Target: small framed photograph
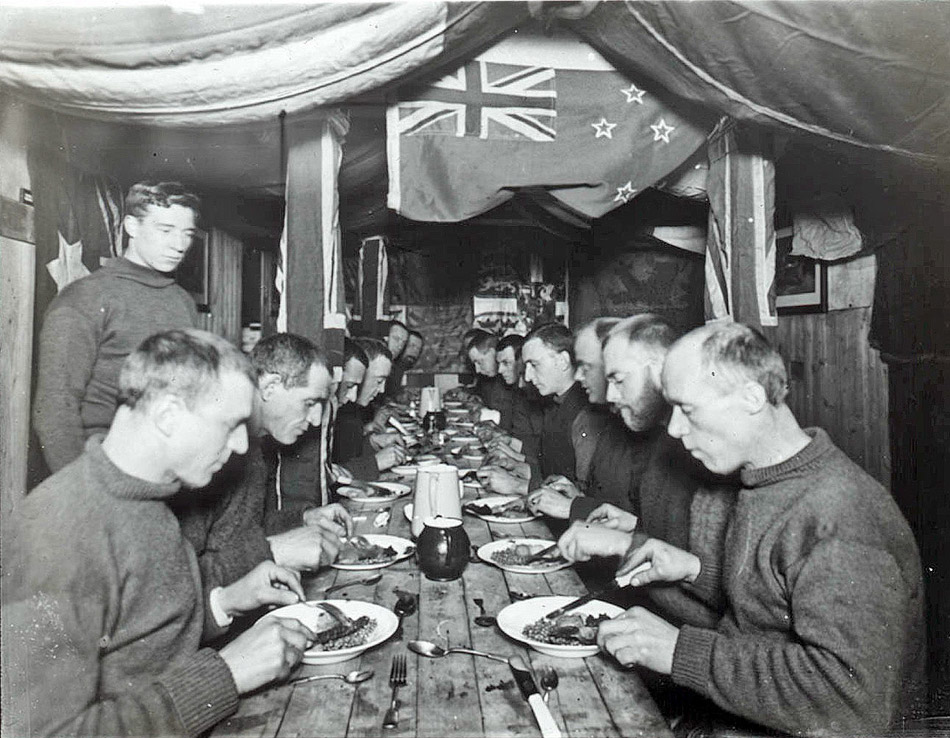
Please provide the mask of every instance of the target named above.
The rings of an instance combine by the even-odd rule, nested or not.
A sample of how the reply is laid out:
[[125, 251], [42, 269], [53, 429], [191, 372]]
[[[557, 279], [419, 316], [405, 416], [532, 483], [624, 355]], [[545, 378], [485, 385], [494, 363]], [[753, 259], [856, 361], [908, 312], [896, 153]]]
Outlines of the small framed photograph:
[[827, 312], [828, 294], [827, 265], [823, 262], [806, 257], [791, 254], [792, 247], [793, 229], [789, 227], [776, 230], [775, 297], [777, 314], [794, 314]]
[[210, 312], [210, 253], [209, 234], [204, 231], [198, 231], [195, 235], [193, 244], [180, 264], [176, 273], [176, 279], [181, 286], [192, 295], [200, 312]]

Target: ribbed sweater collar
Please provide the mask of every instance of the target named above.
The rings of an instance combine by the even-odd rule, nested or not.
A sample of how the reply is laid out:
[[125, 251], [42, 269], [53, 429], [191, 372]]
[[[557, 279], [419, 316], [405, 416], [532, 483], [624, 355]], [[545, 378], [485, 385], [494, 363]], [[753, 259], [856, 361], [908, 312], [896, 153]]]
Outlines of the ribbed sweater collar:
[[129, 475], [117, 467], [106, 455], [101, 446], [102, 436], [89, 438], [86, 445], [86, 451], [89, 457], [93, 472], [100, 480], [105, 491], [114, 497], [130, 500], [162, 500], [170, 498], [180, 490], [180, 483], [154, 483]]
[[159, 288], [167, 287], [175, 282], [173, 273], [163, 273], [147, 267], [136, 264], [123, 257], [119, 257], [108, 261], [102, 268], [107, 270], [117, 277], [137, 282], [150, 287]]
[[743, 485], [748, 488], [760, 487], [783, 481], [800, 475], [814, 466], [833, 446], [830, 439], [825, 431], [819, 428], [807, 428], [803, 430], [813, 439], [799, 453], [781, 463], [766, 467], [742, 469], [740, 474]]

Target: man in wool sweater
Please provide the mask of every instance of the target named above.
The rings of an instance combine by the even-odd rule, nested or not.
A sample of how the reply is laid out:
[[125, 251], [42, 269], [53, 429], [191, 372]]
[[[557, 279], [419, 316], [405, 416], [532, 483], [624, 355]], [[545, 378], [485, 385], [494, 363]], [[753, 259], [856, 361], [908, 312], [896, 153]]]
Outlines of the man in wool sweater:
[[[641, 314], [616, 322], [603, 339], [603, 365], [600, 370], [606, 384], [605, 399], [613, 406], [629, 431], [627, 441], [640, 464], [626, 481], [619, 476], [620, 488], [610, 491], [615, 498], [623, 498], [623, 504], [599, 504], [595, 498], [583, 496], [570, 499], [569, 517], [577, 521], [559, 541], [573, 559], [585, 560], [591, 556], [589, 537], [596, 537], [599, 552], [620, 556], [651, 536], [699, 554], [721, 558], [725, 523], [735, 502], [735, 484], [707, 472], [665, 429], [671, 411], [661, 391], [661, 370], [667, 353], [677, 335], [671, 326], [655, 314]], [[647, 593], [650, 600], [667, 617], [692, 624], [715, 625], [721, 614], [718, 609], [675, 587], [653, 588]], [[690, 525], [694, 516], [702, 525]]]
[[726, 535], [723, 559], [696, 556], [654, 538], [626, 555], [622, 570], [648, 562], [651, 568], [634, 578], [634, 583], [677, 582], [710, 602], [721, 601], [724, 615], [716, 627], [673, 626], [643, 608], [634, 608], [599, 629], [598, 643], [622, 663], [644, 665], [697, 692], [728, 713], [781, 731], [811, 735], [879, 735], [917, 709], [922, 692], [924, 659], [923, 592], [919, 556], [912, 532], [888, 492], [842, 453], [821, 429], [802, 429], [784, 401], [788, 383], [782, 359], [759, 333], [741, 324], [714, 324], [691, 331], [671, 348], [662, 371], [663, 393], [673, 409], [667, 430], [696, 458], [716, 474], [740, 471], [742, 486]]
[[125, 253], [89, 275], [65, 287], [48, 307], [40, 336], [37, 385], [32, 419], [49, 469], [54, 473], [82, 454], [87, 437], [107, 432], [118, 403], [118, 379], [123, 360], [148, 336], [167, 329], [194, 327], [197, 318], [193, 299], [174, 281], [174, 272], [192, 244], [196, 232], [200, 203], [199, 198], [176, 182], [134, 184], [126, 196], [123, 226], [129, 242]]
[[146, 340], [124, 363], [118, 383], [120, 404], [105, 439], [91, 438], [81, 456], [41, 484], [16, 507], [10, 527], [12, 538], [5, 552], [2, 613], [4, 652], [3, 722], [5, 735], [198, 736], [235, 711], [239, 696], [289, 674], [314, 634], [296, 621], [272, 618], [260, 621], [219, 651], [200, 647], [204, 637], [219, 632], [233, 617], [267, 605], [291, 604], [304, 598], [297, 574], [266, 561], [232, 585], [212, 591], [205, 602], [195, 554], [166, 503], [183, 485], [201, 489], [232, 454], [247, 450], [247, 422], [251, 413], [255, 374], [245, 356], [219, 336], [193, 330], [160, 333]]
[[313, 571], [334, 561], [342, 539], [352, 531], [351, 517], [340, 504], [319, 505], [315, 499], [287, 501], [283, 496], [279, 482], [277, 458], [280, 446], [291, 446], [311, 425], [319, 428], [332, 381], [326, 355], [308, 339], [287, 332], [264, 337], [254, 348], [250, 358], [256, 374], [255, 391], [248, 426], [248, 448], [245, 454], [231, 459], [206, 489], [181, 493], [171, 503], [180, 520], [183, 533], [195, 547], [206, 586], [231, 582], [265, 559], [272, 559], [279, 565], [298, 571]]

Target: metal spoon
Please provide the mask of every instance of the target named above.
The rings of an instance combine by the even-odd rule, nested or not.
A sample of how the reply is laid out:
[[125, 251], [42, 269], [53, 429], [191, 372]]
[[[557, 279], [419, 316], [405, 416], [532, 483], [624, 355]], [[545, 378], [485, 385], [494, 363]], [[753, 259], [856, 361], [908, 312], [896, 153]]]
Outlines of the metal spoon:
[[454, 647], [445, 649], [432, 642], [419, 640], [415, 640], [408, 643], [408, 649], [420, 655], [430, 658], [441, 658], [447, 655], [455, 653], [461, 653], [484, 657], [507, 664], [509, 659], [497, 655], [468, 648], [460, 647]]
[[316, 675], [291, 681], [290, 684], [294, 685], [306, 683], [319, 680], [330, 679], [340, 679], [348, 684], [356, 684], [366, 681], [374, 676], [374, 670], [355, 670], [345, 674], [328, 674]]
[[383, 576], [380, 574], [375, 574], [359, 580], [353, 580], [332, 585], [324, 590], [324, 595], [347, 587], [361, 585], [369, 585], [374, 584], [380, 581]]
[[484, 627], [491, 627], [493, 626], [498, 622], [494, 616], [487, 615], [484, 605], [484, 599], [475, 597], [473, 601], [480, 610], [480, 614], [474, 618], [474, 622], [477, 626]]
[[542, 698], [546, 703], [550, 692], [557, 688], [559, 681], [559, 677], [557, 671], [552, 667], [545, 667], [542, 671], [540, 675], [539, 685], [543, 691]]

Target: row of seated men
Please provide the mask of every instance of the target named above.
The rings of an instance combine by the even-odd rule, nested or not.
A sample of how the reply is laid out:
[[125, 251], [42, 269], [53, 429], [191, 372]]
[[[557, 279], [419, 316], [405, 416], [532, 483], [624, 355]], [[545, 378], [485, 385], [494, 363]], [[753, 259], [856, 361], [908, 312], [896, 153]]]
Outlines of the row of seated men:
[[[168, 276], [183, 256], [197, 222], [197, 200], [179, 187], [142, 185], [130, 191], [124, 223], [130, 244], [125, 255], [62, 291], [44, 320], [34, 418], [54, 475], [26, 496], [5, 524], [3, 615], [5, 661], [4, 725], [11, 734], [198, 735], [235, 710], [238, 696], [288, 676], [312, 634], [293, 622], [264, 619], [218, 648], [208, 648], [239, 619], [254, 619], [261, 608], [302, 599], [299, 574], [330, 562], [352, 525], [347, 512], [324, 496], [305, 509], [286, 510], [265, 443], [290, 444], [356, 388], [335, 383], [323, 352], [305, 339], [284, 333], [262, 340], [248, 358], [222, 339], [187, 327], [195, 319], [186, 296]], [[713, 721], [742, 720], [792, 734], [878, 735], [915, 711], [922, 686], [922, 576], [913, 536], [887, 492], [836, 448], [824, 431], [800, 427], [785, 402], [787, 379], [781, 357], [753, 330], [738, 324], [706, 326], [679, 338], [658, 317], [638, 316], [571, 336], [563, 327], [541, 326], [524, 338], [516, 379], [535, 386], [540, 406], [522, 432], [499, 435], [481, 480], [493, 490], [526, 494], [534, 509], [573, 521], [558, 541], [570, 561], [596, 560], [621, 572], [650, 564], [635, 580], [650, 599], [600, 629], [599, 642], [619, 663], [648, 669], [697, 695]], [[360, 392], [381, 387], [366, 341]], [[624, 427], [596, 404], [606, 401], [618, 411]], [[630, 454], [627, 471], [607, 459]], [[602, 397], [591, 367], [602, 365]], [[584, 351], [582, 333], [595, 336]]]
[[598, 643], [623, 664], [643, 666], [664, 677], [654, 684], [682, 731], [709, 724], [759, 735], [771, 730], [796, 734], [878, 735], [923, 708], [923, 595], [919, 557], [912, 533], [888, 492], [842, 453], [822, 429], [801, 427], [785, 402], [789, 386], [783, 359], [756, 330], [740, 324], [710, 324], [681, 337], [658, 316], [640, 315], [624, 319], [598, 318], [571, 334], [563, 325], [541, 325], [524, 337], [497, 338], [478, 330], [467, 333], [466, 354], [489, 388], [482, 396], [498, 408], [526, 405], [533, 420], [518, 427], [513, 412], [509, 434], [498, 436], [479, 479], [493, 492], [526, 495], [528, 507], [554, 521], [571, 521], [558, 543], [562, 554], [571, 561], [612, 561], [611, 575], [649, 566], [633, 583], [650, 585], [623, 616], [601, 627]]

